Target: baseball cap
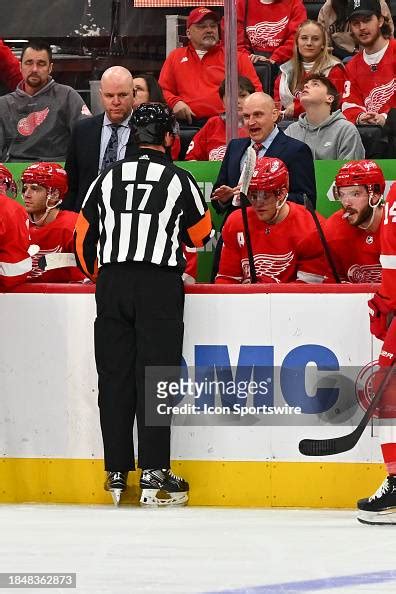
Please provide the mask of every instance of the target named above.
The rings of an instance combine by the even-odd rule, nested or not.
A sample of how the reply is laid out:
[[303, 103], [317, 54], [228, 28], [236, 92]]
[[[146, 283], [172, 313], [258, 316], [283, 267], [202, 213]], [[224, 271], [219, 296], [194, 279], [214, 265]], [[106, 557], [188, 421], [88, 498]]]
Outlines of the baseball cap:
[[198, 23], [202, 20], [206, 18], [210, 18], [218, 22], [220, 20], [218, 14], [213, 11], [205, 7], [197, 7], [191, 11], [187, 19], [187, 28], [194, 24]]
[[349, 0], [348, 5], [348, 20], [358, 15], [365, 15], [369, 16], [375, 14], [373, 15], [381, 16], [381, 6], [379, 0]]

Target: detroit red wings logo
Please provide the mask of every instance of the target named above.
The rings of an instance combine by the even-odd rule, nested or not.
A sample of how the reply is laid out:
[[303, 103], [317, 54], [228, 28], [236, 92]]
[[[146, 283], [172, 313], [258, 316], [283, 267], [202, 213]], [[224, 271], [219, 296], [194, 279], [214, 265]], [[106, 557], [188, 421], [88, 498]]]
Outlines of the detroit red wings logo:
[[30, 136], [34, 132], [37, 127], [43, 123], [47, 116], [49, 112], [49, 108], [47, 107], [41, 111], [35, 112], [30, 113], [27, 117], [23, 118], [18, 122], [17, 127], [19, 133], [23, 136]]
[[391, 80], [387, 83], [379, 86], [371, 90], [371, 91], [364, 101], [367, 110], [374, 112], [379, 113], [381, 109], [393, 96], [396, 91], [396, 84], [395, 80]]
[[287, 16], [277, 22], [268, 22], [266, 21], [258, 23], [255, 25], [246, 27], [246, 31], [252, 47], [261, 47], [265, 46], [272, 47], [278, 47], [282, 41], [279, 37], [279, 33], [286, 29], [289, 20]]
[[381, 264], [366, 265], [362, 265], [354, 264], [348, 269], [347, 276], [349, 281], [353, 283], [381, 283], [382, 269]]
[[[291, 250], [289, 253], [276, 255], [270, 254], [260, 254], [254, 255], [254, 261], [257, 277], [266, 277], [271, 278], [275, 283], [280, 283], [283, 281], [280, 277], [281, 273], [285, 271], [290, 265], [294, 257], [294, 254]], [[250, 271], [248, 259], [244, 258], [241, 262], [244, 281], [250, 280]]]
[[44, 271], [39, 268], [38, 263], [39, 259], [44, 255], [54, 253], [62, 253], [62, 246], [59, 245], [53, 249], [43, 250], [39, 250], [36, 254], [32, 256], [32, 269], [27, 278], [36, 278], [42, 275]]
[[226, 145], [223, 145], [210, 150], [209, 155], [209, 161], [222, 161], [225, 155], [226, 149]]

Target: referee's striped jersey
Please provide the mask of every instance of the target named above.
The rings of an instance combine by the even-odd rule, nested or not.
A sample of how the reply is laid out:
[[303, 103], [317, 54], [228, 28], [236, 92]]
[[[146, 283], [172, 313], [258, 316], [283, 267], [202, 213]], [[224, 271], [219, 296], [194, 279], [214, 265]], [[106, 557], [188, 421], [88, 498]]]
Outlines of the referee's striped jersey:
[[214, 233], [208, 208], [193, 176], [188, 172], [174, 165], [162, 151], [141, 148], [133, 159], [119, 161], [100, 175], [90, 186], [76, 224], [75, 235], [75, 248], [77, 263], [84, 273], [95, 280], [99, 267], [107, 263], [126, 262], [143, 262], [184, 270], [185, 262], [181, 242], [191, 247], [202, 247]]

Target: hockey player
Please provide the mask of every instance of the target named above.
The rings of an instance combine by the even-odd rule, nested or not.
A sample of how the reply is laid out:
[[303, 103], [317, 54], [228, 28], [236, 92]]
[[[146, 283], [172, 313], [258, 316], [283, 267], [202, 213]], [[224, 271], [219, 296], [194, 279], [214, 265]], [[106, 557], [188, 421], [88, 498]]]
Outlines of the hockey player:
[[335, 185], [333, 189], [335, 199], [341, 202], [342, 208], [326, 220], [323, 228], [338, 273], [342, 282], [361, 283], [381, 283], [380, 246], [380, 227], [383, 214], [383, 207], [382, 200], [385, 188], [385, 181], [381, 168], [374, 162], [369, 159], [359, 161], [352, 161], [342, 166], [335, 178]]
[[29, 218], [29, 226], [32, 243], [38, 245], [40, 249], [33, 258], [33, 267], [28, 277], [28, 282], [59, 282], [80, 281], [86, 278], [77, 267], [66, 267], [44, 272], [38, 267], [38, 259], [45, 254], [60, 252], [73, 252], [73, 233], [78, 214], [68, 211], [62, 211], [58, 208], [67, 190], [67, 175], [63, 167], [55, 163], [39, 162], [31, 165], [25, 169], [21, 176], [22, 188], [22, 195]]
[[[321, 246], [317, 239], [315, 224], [311, 215], [304, 207], [287, 201], [289, 182], [288, 170], [282, 160], [275, 158], [264, 157], [258, 160], [249, 188], [248, 199], [252, 206], [247, 209], [247, 214], [254, 260], [258, 282], [265, 283], [281, 283], [299, 281], [313, 283], [322, 283], [325, 279], [328, 271]], [[216, 284], [249, 283], [251, 278], [242, 214], [241, 210], [236, 210], [229, 216], [222, 230], [222, 235], [224, 243], [221, 254], [219, 270], [215, 280]], [[316, 274], [319, 269], [322, 274]]]
[[[383, 457], [388, 475], [380, 487], [372, 496], [358, 501], [358, 520], [363, 523], [372, 524], [396, 524], [396, 449], [394, 419], [396, 418], [396, 378], [392, 369], [396, 361], [396, 319], [394, 315], [396, 308], [396, 192], [396, 182], [389, 191], [384, 208], [384, 215], [381, 230], [381, 249], [382, 281], [380, 289], [369, 302], [370, 324], [371, 333], [379, 339], [384, 341], [378, 362], [380, 367], [373, 380], [375, 392], [383, 379], [387, 382], [379, 407], [382, 416], [388, 417], [388, 423], [392, 420], [393, 426], [379, 429], [386, 432], [390, 429], [391, 441], [381, 445]], [[392, 370], [392, 376], [383, 377]], [[393, 317], [390, 326], [388, 321]]]
[[354, 124], [365, 125], [377, 125], [384, 126], [389, 110], [396, 107], [396, 85], [395, 81], [396, 67], [396, 40], [390, 38], [390, 30], [381, 13], [381, 6], [379, 0], [350, 0], [348, 7], [350, 27], [353, 35], [359, 44], [362, 50], [347, 63], [346, 70], [347, 75], [343, 97], [342, 110], [346, 118]]
[[133, 444], [133, 423], [136, 416], [138, 431], [138, 463], [143, 472], [140, 481], [142, 505], [154, 506], [177, 505], [187, 503], [189, 484], [170, 471], [170, 426], [146, 420], [147, 408], [155, 395], [145, 382], [152, 382], [151, 368], [179, 367], [182, 355], [184, 292], [181, 277], [185, 264], [181, 242], [192, 247], [202, 247], [213, 234], [210, 216], [204, 199], [191, 173], [174, 166], [164, 151], [172, 143], [176, 128], [176, 119], [165, 105], [145, 103], [138, 107], [131, 118], [132, 132], [139, 149], [135, 157], [114, 163], [91, 185], [77, 222], [75, 242], [77, 260], [82, 270], [97, 282], [96, 290], [97, 316], [95, 323], [95, 352], [99, 381], [99, 407], [104, 450], [106, 476], [105, 489], [111, 492], [115, 505], [119, 503], [121, 494], [126, 488], [128, 471], [135, 468]]
[[29, 235], [29, 227], [28, 218], [25, 209], [15, 200], [17, 192], [16, 185], [10, 172], [4, 165], [0, 164], [0, 291], [8, 291], [20, 284], [26, 281], [27, 276], [32, 267], [32, 261], [28, 251], [30, 242]]

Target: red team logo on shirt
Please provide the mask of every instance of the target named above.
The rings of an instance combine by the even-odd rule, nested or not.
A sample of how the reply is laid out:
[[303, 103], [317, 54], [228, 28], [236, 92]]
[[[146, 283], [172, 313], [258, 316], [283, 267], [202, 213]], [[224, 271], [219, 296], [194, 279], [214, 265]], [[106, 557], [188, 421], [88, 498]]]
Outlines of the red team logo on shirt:
[[27, 117], [23, 118], [18, 122], [17, 127], [19, 133], [23, 136], [30, 136], [34, 132], [36, 128], [44, 122], [49, 112], [49, 108], [47, 106], [44, 110], [30, 113]]
[[394, 80], [392, 80], [387, 83], [376, 87], [371, 90], [364, 102], [367, 110], [373, 112], [380, 113], [381, 107], [387, 103], [392, 98], [396, 91], [396, 84]]
[[259, 46], [278, 47], [282, 40], [277, 36], [280, 32], [286, 29], [289, 20], [287, 16], [286, 16], [279, 21], [273, 22], [266, 22], [266, 21], [258, 23], [253, 26], [246, 27], [246, 31], [252, 46], [261, 47]]
[[[270, 278], [277, 283], [283, 282], [278, 277], [289, 267], [294, 257], [294, 251], [287, 252], [289, 253], [276, 255], [270, 254], [260, 254], [254, 255], [254, 261], [257, 277]], [[248, 259], [243, 258], [241, 262], [244, 280], [250, 279], [250, 271]]]
[[349, 282], [356, 283], [381, 283], [381, 279], [382, 269], [380, 264], [367, 265], [353, 264], [348, 270], [347, 274]]

